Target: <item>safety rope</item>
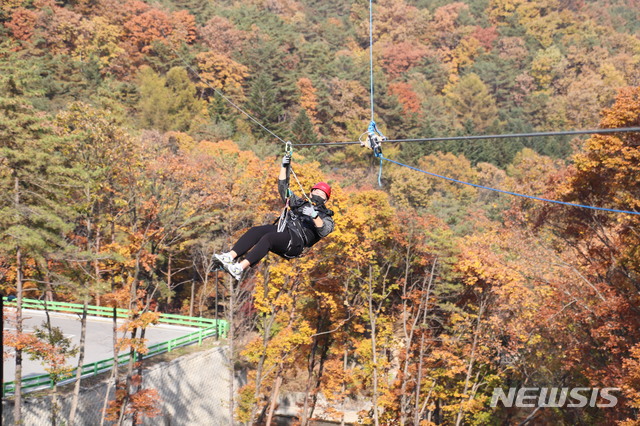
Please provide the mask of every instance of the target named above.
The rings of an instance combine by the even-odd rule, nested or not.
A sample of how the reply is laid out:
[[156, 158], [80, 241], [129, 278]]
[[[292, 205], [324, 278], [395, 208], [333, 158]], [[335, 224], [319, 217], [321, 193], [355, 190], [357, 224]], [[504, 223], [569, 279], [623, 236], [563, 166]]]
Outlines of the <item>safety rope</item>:
[[303, 195], [306, 199], [308, 202], [312, 203], [310, 198], [306, 193], [301, 183], [298, 179], [297, 176], [292, 167], [290, 169], [293, 176], [298, 184]]
[[471, 183], [459, 180], [423, 170], [395, 161], [381, 155], [381, 159], [410, 169], [419, 172], [435, 177], [447, 180], [453, 182], [491, 191], [529, 199], [564, 205], [589, 209], [602, 211], [640, 215], [640, 212], [633, 211], [612, 209], [592, 206], [572, 203], [532, 196], [485, 186]]
[[371, 122], [374, 122], [374, 86], [373, 63], [373, 11], [372, 0], [369, 0], [369, 39], [370, 45], [369, 49], [370, 63], [370, 95], [371, 117]]

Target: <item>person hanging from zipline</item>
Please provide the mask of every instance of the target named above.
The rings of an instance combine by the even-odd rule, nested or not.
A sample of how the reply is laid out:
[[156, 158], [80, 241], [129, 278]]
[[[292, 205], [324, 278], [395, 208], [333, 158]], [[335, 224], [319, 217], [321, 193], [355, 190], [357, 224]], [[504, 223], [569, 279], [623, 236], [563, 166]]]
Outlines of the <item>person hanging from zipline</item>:
[[[319, 182], [313, 186], [309, 197], [304, 193], [304, 198], [296, 196], [289, 188], [289, 179], [291, 168], [291, 151], [287, 151], [282, 160], [282, 165], [278, 179], [278, 191], [285, 205], [284, 209], [278, 221], [274, 224], [252, 227], [239, 239], [229, 252], [214, 255], [220, 266], [237, 280], [241, 279], [243, 273], [246, 269], [255, 265], [266, 256], [268, 252], [272, 252], [284, 258], [289, 259], [301, 256], [306, 248], [311, 247], [334, 230], [333, 212], [325, 206], [331, 195], [331, 188], [326, 182]], [[244, 255], [240, 263], [236, 260]]]

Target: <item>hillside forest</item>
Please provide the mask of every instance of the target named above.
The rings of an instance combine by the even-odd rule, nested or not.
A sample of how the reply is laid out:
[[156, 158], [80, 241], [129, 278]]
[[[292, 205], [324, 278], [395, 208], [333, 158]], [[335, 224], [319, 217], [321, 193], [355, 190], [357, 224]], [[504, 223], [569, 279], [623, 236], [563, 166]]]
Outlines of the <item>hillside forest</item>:
[[[127, 337], [113, 342], [115, 352], [145, 352], [144, 330], [162, 312], [230, 320], [229, 346], [235, 370], [247, 376], [229, 408], [239, 423], [268, 424], [279, 396], [294, 392], [305, 395], [298, 422], [306, 426], [317, 414], [320, 399], [329, 403], [325, 418], [340, 422], [349, 403], [366, 403], [359, 421], [374, 425], [640, 424], [640, 216], [547, 203], [453, 183], [386, 162], [378, 184], [379, 162], [365, 147], [329, 143], [357, 140], [367, 129], [373, 107], [379, 129], [392, 139], [501, 134], [640, 126], [640, 6], [636, 0], [378, 0], [373, 3], [373, 106], [370, 98], [369, 3], [361, 0], [3, 0], [0, 9], [0, 246], [0, 289], [5, 296], [128, 308]], [[640, 133], [617, 133], [589, 135], [383, 144], [384, 156], [419, 169], [478, 185], [560, 201], [634, 212], [640, 212]], [[292, 181], [291, 189], [300, 195], [318, 181], [330, 182], [336, 230], [300, 259], [284, 260], [272, 254], [238, 283], [212, 268], [212, 253], [226, 250], [251, 226], [274, 222], [282, 208], [276, 185], [285, 140], [294, 142], [293, 167], [302, 187]], [[557, 407], [490, 405], [496, 388], [616, 388], [617, 405], [568, 403]], [[103, 416], [115, 425], [159, 414], [158, 390], [142, 388], [141, 369], [130, 365], [127, 374], [115, 374], [116, 392]], [[15, 348], [17, 364], [25, 356], [40, 357], [55, 377], [68, 369], [64, 345], [47, 334], [22, 333], [18, 308], [16, 333], [4, 333], [4, 348]], [[73, 424], [75, 413], [53, 412], [52, 419]], [[22, 396], [17, 386], [15, 419], [19, 421]]]

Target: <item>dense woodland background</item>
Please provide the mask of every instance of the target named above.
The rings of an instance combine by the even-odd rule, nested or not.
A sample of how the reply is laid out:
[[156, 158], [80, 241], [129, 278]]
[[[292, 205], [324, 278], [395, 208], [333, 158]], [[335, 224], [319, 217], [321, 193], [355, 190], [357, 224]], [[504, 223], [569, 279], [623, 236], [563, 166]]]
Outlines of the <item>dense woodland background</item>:
[[[249, 384], [238, 391], [235, 407], [238, 421], [264, 421], [276, 395], [294, 391], [307, 393], [301, 423], [312, 417], [319, 393], [332, 402], [338, 421], [345, 400], [370, 400], [375, 407], [360, 414], [367, 424], [517, 424], [527, 419], [550, 424], [638, 424], [640, 414], [640, 217], [540, 203], [453, 184], [386, 163], [379, 188], [377, 159], [360, 146], [312, 147], [294, 151], [294, 168], [307, 190], [317, 179], [331, 182], [337, 230], [301, 259], [286, 262], [272, 255], [234, 289], [225, 275], [211, 271], [211, 253], [228, 248], [248, 226], [272, 222], [279, 213], [276, 178], [284, 145], [249, 121], [212, 89], [220, 91], [283, 139], [299, 143], [355, 141], [370, 120], [368, 2], [340, 0], [160, 0], [3, 0], [0, 10], [0, 284], [2, 293], [130, 308], [135, 332], [154, 319], [142, 313], [155, 310], [213, 317], [234, 316], [236, 366], [249, 371]], [[387, 137], [401, 138], [640, 126], [640, 4], [635, 0], [472, 0], [450, 3], [439, 0], [380, 0], [374, 3], [374, 68], [376, 121]], [[623, 210], [640, 210], [640, 133], [574, 138], [538, 138], [384, 145], [386, 157], [463, 181], [559, 200]], [[494, 387], [581, 387], [622, 387], [616, 408], [489, 408]], [[138, 389], [131, 375], [110, 406], [112, 419], [153, 412], [153, 391]], [[37, 342], [19, 336], [6, 341], [28, 353]], [[122, 350], [145, 350], [135, 333], [121, 343]]]

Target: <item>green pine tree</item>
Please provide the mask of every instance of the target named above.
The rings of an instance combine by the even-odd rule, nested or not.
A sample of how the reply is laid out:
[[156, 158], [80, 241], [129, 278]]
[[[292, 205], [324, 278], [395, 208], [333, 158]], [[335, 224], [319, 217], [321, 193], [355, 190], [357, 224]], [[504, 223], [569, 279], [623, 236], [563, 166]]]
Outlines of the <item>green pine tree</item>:
[[294, 121], [292, 127], [293, 138], [295, 143], [304, 144], [313, 144], [318, 142], [318, 136], [315, 130], [313, 125], [304, 109], [302, 109]]
[[143, 127], [155, 129], [165, 132], [171, 130], [187, 132], [196, 129], [206, 122], [207, 116], [206, 103], [197, 97], [197, 90], [193, 82], [189, 78], [186, 70], [178, 67], [172, 68], [165, 77], [159, 75], [148, 67], [143, 67], [138, 75], [140, 86], [140, 98], [137, 106]]
[[[283, 139], [288, 138], [289, 133], [286, 129], [284, 121], [284, 109], [277, 97], [277, 92], [272, 82], [266, 74], [259, 74], [252, 84], [250, 90], [247, 106], [250, 113], [263, 125], [273, 133]], [[261, 138], [273, 138], [274, 136], [259, 127], [254, 127], [255, 133]]]
[[170, 91], [165, 85], [165, 79], [157, 74], [150, 67], [143, 67], [139, 72], [138, 76], [140, 91], [140, 98], [138, 104], [138, 109], [140, 117], [141, 125], [146, 128], [152, 128], [164, 131], [169, 130]]
[[187, 71], [183, 68], [175, 67], [168, 72], [166, 78], [166, 85], [170, 92], [171, 98], [169, 112], [170, 130], [189, 131], [196, 129], [201, 125], [205, 123], [207, 117], [206, 102], [196, 97], [197, 91], [195, 84], [189, 78]]
[[[22, 333], [22, 302], [25, 264], [34, 262], [45, 269], [49, 259], [62, 258], [69, 246], [66, 236], [72, 229], [73, 210], [68, 207], [69, 195], [77, 181], [74, 171], [65, 156], [66, 140], [55, 133], [53, 125], [37, 111], [27, 97], [36, 95], [26, 82], [30, 80], [21, 70], [20, 62], [15, 62], [12, 74], [0, 74], [0, 189], [4, 195], [0, 204], [0, 256], [15, 273], [15, 282], [8, 285], [15, 288], [17, 296], [16, 333]], [[22, 351], [16, 348], [16, 360], [14, 420], [21, 424], [21, 407]]]

